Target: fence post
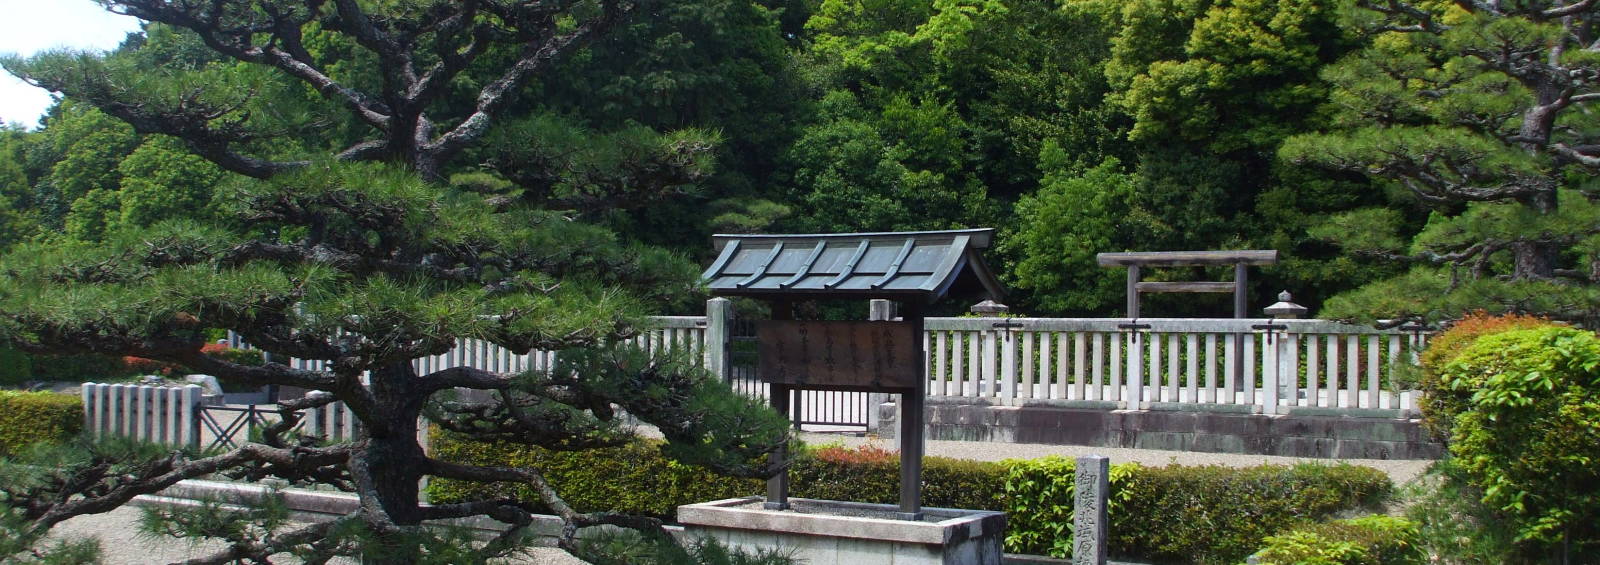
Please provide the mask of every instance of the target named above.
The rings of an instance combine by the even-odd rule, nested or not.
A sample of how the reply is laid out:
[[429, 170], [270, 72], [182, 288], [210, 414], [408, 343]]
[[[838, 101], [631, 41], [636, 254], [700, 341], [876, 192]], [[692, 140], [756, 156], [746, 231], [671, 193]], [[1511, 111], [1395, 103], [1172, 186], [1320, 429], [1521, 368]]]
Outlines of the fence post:
[[130, 385], [122, 384], [114, 384], [111, 388], [112, 403], [111, 401], [112, 415], [114, 424], [112, 430], [114, 434], [125, 437], [129, 435], [132, 427], [131, 414], [131, 394], [128, 389]]
[[96, 417], [95, 390], [99, 385], [91, 382], [82, 384], [80, 391], [84, 416], [84, 430], [90, 433], [91, 436], [98, 436], [99, 432]]
[[197, 448], [201, 447], [201, 416], [199, 412], [201, 408], [201, 387], [192, 384], [184, 386], [180, 400], [180, 414], [181, 432], [180, 445]]
[[1143, 357], [1145, 350], [1144, 335], [1135, 329], [1128, 332], [1129, 339], [1124, 353], [1126, 361], [1127, 381], [1126, 408], [1132, 410], [1142, 410], [1144, 398], [1143, 369]]
[[1283, 369], [1283, 363], [1286, 358], [1285, 345], [1288, 340], [1286, 335], [1274, 335], [1274, 330], [1268, 328], [1265, 332], [1265, 339], [1269, 341], [1263, 352], [1264, 357], [1262, 366], [1263, 380], [1261, 399], [1263, 414], [1271, 415], [1278, 413], [1278, 403], [1280, 394], [1279, 385]]
[[704, 367], [723, 382], [729, 382], [731, 378], [729, 367], [729, 349], [733, 309], [729, 299], [719, 297], [706, 300], [706, 324], [705, 345], [703, 351]]
[[183, 428], [182, 424], [185, 420], [181, 413], [181, 400], [182, 390], [174, 388], [165, 388], [163, 392], [164, 400], [163, 404], [164, 432], [162, 443], [169, 445], [175, 445], [180, 443]]
[[1018, 335], [1009, 327], [992, 329], [1000, 346], [999, 365], [999, 389], [998, 394], [1008, 406], [1016, 403], [1018, 382], [1017, 361]]

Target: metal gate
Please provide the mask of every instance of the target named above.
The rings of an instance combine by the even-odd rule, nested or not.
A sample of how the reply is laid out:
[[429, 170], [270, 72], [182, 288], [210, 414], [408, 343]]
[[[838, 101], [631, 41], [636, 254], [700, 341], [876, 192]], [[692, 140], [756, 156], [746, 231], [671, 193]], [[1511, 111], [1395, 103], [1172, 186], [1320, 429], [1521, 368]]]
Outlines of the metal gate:
[[[791, 418], [797, 427], [809, 431], [866, 431], [869, 426], [869, 412], [872, 408], [872, 392], [797, 390], [791, 392]], [[769, 385], [758, 377], [759, 356], [754, 320], [734, 319], [729, 337], [729, 383], [737, 392], [766, 399], [770, 396]]]

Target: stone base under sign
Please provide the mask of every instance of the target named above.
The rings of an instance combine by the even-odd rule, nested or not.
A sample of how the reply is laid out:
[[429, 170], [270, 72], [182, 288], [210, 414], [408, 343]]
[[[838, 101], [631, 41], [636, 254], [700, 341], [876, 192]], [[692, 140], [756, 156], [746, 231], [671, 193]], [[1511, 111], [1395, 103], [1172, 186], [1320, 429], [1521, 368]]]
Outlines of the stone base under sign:
[[732, 547], [747, 549], [773, 549], [791, 553], [804, 562], [813, 564], [912, 565], [1000, 565], [1006, 514], [989, 511], [925, 508], [923, 521], [905, 521], [892, 518], [898, 507], [889, 505], [791, 498], [791, 511], [764, 510], [761, 497], [746, 497], [680, 506], [676, 515], [689, 537], [712, 537]]

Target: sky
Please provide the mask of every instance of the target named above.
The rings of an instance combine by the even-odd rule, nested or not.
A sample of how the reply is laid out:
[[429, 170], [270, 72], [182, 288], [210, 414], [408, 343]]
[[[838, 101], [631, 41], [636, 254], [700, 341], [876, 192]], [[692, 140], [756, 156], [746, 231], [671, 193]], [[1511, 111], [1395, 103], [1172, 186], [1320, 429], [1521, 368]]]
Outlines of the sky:
[[[138, 19], [109, 13], [91, 0], [0, 0], [0, 53], [30, 55], [42, 50], [67, 47], [71, 48], [103, 50], [114, 48], [123, 40], [127, 32], [138, 30]], [[0, 122], [22, 124], [30, 128], [37, 127], [39, 118], [52, 101], [47, 91], [28, 85], [7, 73], [0, 72]]]

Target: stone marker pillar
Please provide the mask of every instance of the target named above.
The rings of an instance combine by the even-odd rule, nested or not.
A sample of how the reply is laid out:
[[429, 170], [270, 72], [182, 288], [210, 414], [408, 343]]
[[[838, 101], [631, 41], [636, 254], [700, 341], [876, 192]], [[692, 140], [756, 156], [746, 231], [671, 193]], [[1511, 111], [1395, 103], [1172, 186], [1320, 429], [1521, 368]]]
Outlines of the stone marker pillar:
[[1075, 469], [1074, 535], [1073, 560], [1074, 565], [1103, 565], [1107, 563], [1106, 548], [1108, 523], [1107, 516], [1107, 503], [1109, 496], [1109, 460], [1106, 456], [1093, 455], [1076, 458]]

